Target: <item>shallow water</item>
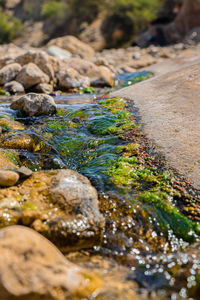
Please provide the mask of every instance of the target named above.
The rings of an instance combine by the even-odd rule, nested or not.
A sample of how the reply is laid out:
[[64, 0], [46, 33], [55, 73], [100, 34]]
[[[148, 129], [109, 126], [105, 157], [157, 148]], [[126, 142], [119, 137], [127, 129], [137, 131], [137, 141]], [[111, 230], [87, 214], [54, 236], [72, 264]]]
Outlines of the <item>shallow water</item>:
[[[123, 101], [116, 101], [116, 103], [104, 102], [106, 97], [99, 101], [95, 100], [106, 92], [100, 90], [98, 94], [86, 94], [60, 95], [55, 97], [59, 110], [57, 115], [49, 117], [25, 118], [17, 117], [16, 112], [9, 109], [9, 98], [1, 97], [0, 118], [15, 119], [25, 124], [25, 129], [20, 133], [27, 134], [33, 138], [35, 145], [33, 151], [27, 151], [27, 149], [15, 149], [20, 164], [28, 166], [34, 170], [68, 168], [78, 171], [89, 178], [98, 191], [100, 209], [106, 220], [105, 230], [102, 245], [94, 247], [89, 254], [93, 256], [110, 257], [127, 268], [126, 281], [137, 281], [140, 294], [145, 292], [147, 300], [155, 291], [159, 299], [198, 299], [200, 269], [199, 230], [193, 222], [199, 219], [199, 196], [192, 192], [187, 193], [187, 186], [160, 163], [151, 146], [142, 134], [138, 121], [138, 112], [136, 108]], [[130, 74], [124, 74], [119, 80], [130, 81]], [[192, 203], [195, 213], [190, 210], [187, 214], [185, 208], [189, 208]], [[16, 136], [19, 132], [11, 129], [10, 136]]]

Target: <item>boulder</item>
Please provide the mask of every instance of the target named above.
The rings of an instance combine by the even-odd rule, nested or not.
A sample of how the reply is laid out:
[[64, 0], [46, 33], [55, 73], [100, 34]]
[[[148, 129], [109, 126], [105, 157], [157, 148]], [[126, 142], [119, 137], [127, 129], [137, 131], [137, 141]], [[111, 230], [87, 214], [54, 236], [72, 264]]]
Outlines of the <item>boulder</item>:
[[86, 76], [84, 76], [77, 72], [75, 69], [71, 68], [66, 68], [68, 69], [62, 68], [64, 69], [60, 71], [57, 76], [58, 80], [58, 84], [59, 88], [64, 89], [77, 88], [82, 87], [86, 87], [90, 86], [90, 79]]
[[52, 66], [52, 58], [48, 54], [43, 51], [39, 50], [38, 51], [30, 50], [25, 53], [17, 57], [15, 60], [18, 63], [22, 66], [26, 65], [30, 63], [33, 63], [39, 67], [44, 73], [48, 75], [51, 80], [53, 80], [54, 76], [54, 70]]
[[83, 299], [91, 297], [95, 290], [101, 288], [102, 282], [98, 277], [71, 263], [58, 251], [53, 244], [37, 233], [30, 229], [22, 226], [12, 226], [0, 230], [0, 250], [1, 254], [0, 259], [0, 290], [1, 300], [6, 300], [10, 299], [22, 300], [26, 299], [33, 300], [38, 300], [42, 299], [46, 300]]
[[61, 59], [66, 59], [71, 58], [72, 54], [68, 51], [59, 47], [55, 46], [50, 46], [50, 47], [46, 49], [46, 52], [51, 56]]
[[49, 83], [50, 80], [48, 75], [47, 75], [36, 65], [32, 63], [29, 63], [23, 67], [16, 78], [17, 81], [23, 85], [25, 89], [28, 89], [40, 83]]
[[16, 81], [11, 81], [9, 82], [4, 85], [4, 89], [10, 93], [13, 94], [20, 94], [25, 92], [24, 88], [22, 84]]
[[108, 86], [113, 87], [115, 84], [114, 77], [114, 73], [113, 73], [105, 66], [98, 66], [99, 76], [95, 78], [91, 78], [91, 86], [100, 87]]
[[50, 84], [44, 83], [40, 83], [36, 85], [33, 90], [37, 93], [47, 93], [47, 94], [52, 92], [53, 90], [53, 86]]
[[11, 43], [9, 44], [5, 44], [0, 46], [0, 57], [1, 59], [4, 58], [14, 59], [18, 56], [23, 54], [27, 51]]
[[90, 81], [91, 85], [96, 86], [113, 86], [114, 82], [113, 77], [114, 79], [114, 73], [111, 72], [111, 70], [104, 66], [98, 66], [94, 64], [95, 63], [83, 59], [77, 58], [70, 58], [72, 59], [65, 60], [66, 66], [67, 67], [75, 69], [78, 72], [82, 75], [90, 78]]
[[[24, 224], [31, 227], [44, 235], [64, 251], [69, 251], [93, 247], [100, 244], [103, 232], [104, 224], [104, 220], [99, 211], [98, 204], [98, 197], [95, 189], [87, 178], [72, 170], [54, 170], [48, 171], [33, 172], [32, 176], [17, 186], [0, 190], [0, 202], [7, 197], [10, 202], [17, 201], [20, 206], [17, 211], [9, 210], [10, 218], [9, 222], [1, 209], [0, 211], [2, 226], [13, 224]], [[30, 211], [31, 217], [27, 218], [27, 212], [24, 216], [25, 211]], [[23, 201], [19, 200], [23, 197]]]
[[0, 85], [3, 85], [8, 82], [15, 79], [17, 75], [21, 70], [22, 69], [20, 65], [17, 63], [12, 63], [14, 64], [9, 64], [3, 67], [0, 71]]
[[3, 187], [9, 187], [15, 185], [19, 179], [19, 177], [18, 173], [17, 173], [13, 171], [11, 171], [0, 169], [0, 186]]
[[75, 37], [73, 36], [68, 35], [66, 36], [57, 38], [50, 41], [47, 45], [47, 47], [54, 46], [56, 46], [66, 50], [70, 52], [71, 54], [80, 56], [81, 58], [92, 59], [93, 59], [95, 52], [88, 44], [86, 44]]
[[51, 96], [43, 94], [30, 93], [28, 94], [23, 96], [15, 100], [11, 103], [11, 108], [15, 110], [20, 110], [26, 115], [31, 116], [46, 115], [50, 115], [56, 113], [57, 107], [55, 103], [53, 98]]

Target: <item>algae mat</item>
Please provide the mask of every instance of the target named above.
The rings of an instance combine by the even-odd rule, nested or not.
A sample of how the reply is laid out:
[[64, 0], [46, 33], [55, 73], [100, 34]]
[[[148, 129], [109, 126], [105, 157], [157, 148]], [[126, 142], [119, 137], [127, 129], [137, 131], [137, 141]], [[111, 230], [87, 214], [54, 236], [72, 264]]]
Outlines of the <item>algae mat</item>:
[[161, 152], [165, 157], [170, 166], [189, 179], [196, 188], [200, 188], [200, 64], [196, 64], [177, 71], [165, 74], [132, 86], [122, 89], [111, 94], [114, 97], [120, 97], [134, 101], [134, 104], [139, 108], [141, 116], [141, 121], [144, 125], [144, 131], [148, 137], [157, 145], [157, 150]]

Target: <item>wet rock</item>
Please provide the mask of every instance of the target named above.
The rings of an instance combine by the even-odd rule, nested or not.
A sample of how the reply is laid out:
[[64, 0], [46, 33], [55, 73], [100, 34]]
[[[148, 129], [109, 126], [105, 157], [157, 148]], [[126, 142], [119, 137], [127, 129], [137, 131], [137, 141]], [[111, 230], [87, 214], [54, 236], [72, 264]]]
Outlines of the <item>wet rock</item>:
[[23, 126], [20, 122], [12, 120], [0, 120], [0, 126], [5, 129], [8, 130], [24, 130], [24, 124]]
[[98, 245], [101, 241], [104, 225], [104, 220], [98, 209], [98, 199], [96, 190], [92, 186], [87, 178], [71, 170], [57, 170], [53, 171], [48, 171], [34, 172], [31, 177], [27, 179], [16, 187], [7, 188], [0, 191], [0, 202], [9, 195], [10, 203], [17, 200], [20, 206], [18, 213], [16, 217], [16, 212], [10, 209], [8, 212], [9, 216], [9, 221], [0, 208], [0, 222], [2, 226], [13, 224], [23, 224], [24, 220], [24, 211], [33, 211], [36, 213], [30, 213], [31, 217], [31, 222], [26, 220], [24, 224], [28, 224], [33, 228], [44, 235], [53, 242], [61, 249], [65, 251], [88, 248]]
[[32, 174], [33, 172], [28, 168], [23, 166], [23, 167], [18, 168], [18, 169], [15, 171], [19, 174], [20, 178], [24, 179], [25, 178], [29, 178]]
[[16, 78], [17, 81], [23, 85], [25, 89], [28, 89], [40, 83], [47, 83], [50, 81], [49, 76], [44, 73], [38, 66], [32, 63], [29, 63], [23, 67]]
[[45, 299], [43, 300], [79, 299], [88, 298], [98, 289], [102, 286], [102, 282], [98, 277], [71, 263], [46, 239], [32, 230], [22, 226], [13, 226], [0, 230], [0, 249], [1, 253], [0, 260], [0, 292], [2, 300], [12, 299], [21, 300], [25, 299], [34, 300]]
[[23, 133], [14, 133], [16, 134], [10, 133], [6, 133], [0, 137], [0, 141], [1, 147], [11, 149], [21, 149], [29, 151], [33, 151], [34, 143], [34, 141], [31, 136], [28, 135]]
[[3, 67], [0, 71], [0, 85], [4, 85], [6, 83], [15, 79], [17, 75], [21, 70], [21, 66], [19, 64], [15, 63], [11, 64], [9, 64]]
[[19, 176], [16, 172], [4, 170], [0, 170], [0, 186], [3, 187], [9, 187], [15, 185], [19, 179]]
[[59, 47], [68, 51], [72, 54], [74, 55], [78, 55], [82, 58], [91, 59], [93, 59], [95, 51], [94, 53], [94, 51], [89, 45], [79, 40], [76, 37], [68, 35], [66, 36], [57, 38], [50, 41], [47, 45], [48, 46], [55, 46]]
[[76, 70], [72, 68], [67, 68], [69, 69], [64, 69], [59, 72], [57, 76], [58, 78], [58, 86], [62, 89], [78, 88], [81, 87], [88, 87], [90, 84], [90, 79], [86, 76], [84, 76], [77, 72]]
[[45, 83], [41, 83], [39, 84], [34, 87], [34, 91], [37, 93], [48, 93], [46, 94], [51, 93], [53, 92], [53, 86], [50, 84]]
[[50, 55], [56, 57], [60, 59], [66, 59], [71, 58], [72, 54], [68, 51], [56, 46], [50, 46], [50, 47], [46, 49], [46, 52]]
[[11, 103], [11, 108], [15, 110], [20, 110], [25, 114], [29, 116], [48, 115], [50, 115], [56, 113], [57, 107], [52, 97], [48, 95], [42, 94], [41, 95], [33, 93], [30, 93], [26, 95], [19, 98]]
[[4, 85], [4, 89], [10, 93], [13, 94], [20, 94], [25, 92], [23, 85], [16, 81], [13, 81], [9, 82]]
[[44, 73], [48, 75], [51, 80], [54, 78], [54, 70], [52, 64], [54, 62], [53, 58], [43, 51], [36, 51], [30, 50], [28, 51], [22, 55], [18, 56], [15, 60], [17, 62], [22, 66], [26, 65], [30, 63], [33, 63], [39, 67]]

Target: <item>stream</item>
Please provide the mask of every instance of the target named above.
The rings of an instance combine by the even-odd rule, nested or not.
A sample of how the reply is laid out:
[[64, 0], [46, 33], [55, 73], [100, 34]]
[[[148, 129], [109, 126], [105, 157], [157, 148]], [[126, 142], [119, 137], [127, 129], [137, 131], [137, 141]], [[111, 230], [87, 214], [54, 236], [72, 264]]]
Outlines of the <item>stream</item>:
[[[0, 138], [0, 151], [18, 165], [27, 167], [34, 171], [67, 168], [78, 172], [89, 178], [92, 184], [98, 190], [100, 210], [105, 219], [105, 227], [101, 244], [96, 246], [91, 249], [65, 254], [68, 259], [86, 267], [97, 271], [115, 280], [113, 272], [123, 272], [124, 282], [132, 282], [137, 284], [137, 292], [145, 299], [199, 299], [200, 283], [200, 251], [199, 244], [200, 196], [185, 179], [177, 175], [174, 171], [167, 168], [163, 159], [156, 151], [153, 144], [143, 135], [138, 109], [132, 104], [122, 99], [109, 99], [108, 89], [103, 89], [96, 92], [77, 94], [55, 95], [55, 100], [59, 108], [57, 114], [52, 116], [30, 117], [24, 117], [9, 108], [10, 96], [0, 96], [0, 126], [4, 129]], [[149, 77], [149, 73], [141, 72], [120, 75], [117, 79], [119, 83], [118, 88], [136, 83]], [[0, 218], [0, 227], [17, 223], [12, 215], [12, 209]], [[12, 119], [23, 125], [22, 129], [10, 126]]]

